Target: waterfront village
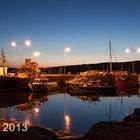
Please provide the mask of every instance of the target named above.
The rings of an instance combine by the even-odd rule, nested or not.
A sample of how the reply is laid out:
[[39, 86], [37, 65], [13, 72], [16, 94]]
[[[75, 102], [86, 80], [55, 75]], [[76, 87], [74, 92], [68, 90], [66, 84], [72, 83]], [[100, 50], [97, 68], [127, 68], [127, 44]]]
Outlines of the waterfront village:
[[[17, 93], [23, 91], [34, 93], [37, 92], [41, 95], [41, 92], [49, 92], [55, 89], [68, 93], [73, 96], [78, 96], [83, 100], [94, 100], [100, 95], [106, 96], [113, 95], [113, 96], [127, 94], [133, 94], [133, 90], [139, 88], [140, 78], [139, 74], [135, 73], [131, 73], [127, 71], [112, 71], [112, 63], [108, 63], [110, 69], [109, 71], [93, 70], [82, 71], [77, 74], [73, 74], [69, 71], [65, 73], [45, 73], [43, 69], [39, 68], [38, 63], [34, 62], [30, 59], [25, 59], [25, 63], [19, 68], [9, 73], [6, 63], [4, 54], [2, 54], [2, 65], [0, 68], [0, 92], [6, 94], [13, 93], [11, 92]], [[94, 139], [99, 140], [103, 139], [112, 140], [112, 139], [117, 140], [127, 139], [128, 140], [136, 139], [140, 139], [139, 126], [140, 128], [140, 109], [135, 109], [133, 113], [127, 116], [121, 121], [114, 121], [100, 122], [90, 128], [86, 134], [82, 136], [77, 134], [73, 134], [69, 132], [53, 129], [47, 128], [43, 128], [36, 126], [28, 126], [29, 128], [26, 133], [16, 131], [12, 132], [3, 132], [3, 123], [17, 124], [19, 122], [15, 122], [8, 120], [2, 119], [0, 122], [0, 126], [1, 132], [0, 139], [6, 140], [8, 135], [9, 140], [16, 140], [18, 136], [22, 140], [25, 136], [27, 140], [28, 139], [38, 140], [40, 139], [44, 140], [50, 138], [48, 139], [55, 140], [59, 139], [68, 140], [90, 140]], [[18, 106], [18, 109], [23, 110], [28, 109], [27, 105], [22, 104]], [[68, 69], [67, 65], [64, 69]], [[69, 118], [65, 119], [69, 122]], [[131, 93], [129, 93], [129, 88], [130, 90]], [[94, 96], [94, 99], [91, 98]], [[85, 95], [87, 96], [85, 99]], [[38, 111], [37, 109], [34, 111]]]

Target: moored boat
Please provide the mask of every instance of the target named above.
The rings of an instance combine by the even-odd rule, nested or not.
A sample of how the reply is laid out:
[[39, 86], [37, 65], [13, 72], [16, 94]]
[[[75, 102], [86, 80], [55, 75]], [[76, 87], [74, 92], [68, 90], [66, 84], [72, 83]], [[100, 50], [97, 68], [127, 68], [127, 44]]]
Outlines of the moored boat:
[[81, 86], [82, 85], [78, 86], [78, 88], [84, 91], [85, 89], [86, 92], [97, 93], [108, 93], [106, 94], [111, 93], [116, 93], [116, 86], [114, 85], [85, 85]]
[[57, 89], [58, 85], [57, 82], [50, 82], [49, 79], [45, 78], [35, 78], [34, 81], [28, 84], [29, 88], [34, 92], [41, 91], [51, 91]]
[[25, 78], [13, 77], [3, 76], [5, 77], [1, 76], [0, 79], [0, 93], [7, 92], [12, 93], [19, 92], [23, 91], [21, 92], [25, 92], [29, 91], [28, 83], [33, 79], [31, 78]]
[[1, 62], [0, 73], [0, 93], [8, 92], [10, 93], [21, 92], [25, 92], [29, 91], [28, 83], [35, 77], [37, 72], [36, 71], [32, 66], [34, 66], [34, 62], [33, 64], [31, 61], [29, 63], [29, 60], [32, 60], [30, 59], [25, 59], [25, 65], [19, 68], [14, 72], [16, 73], [7, 73], [8, 66], [7, 68], [6, 66], [6, 62], [5, 53], [2, 48], [1, 51], [1, 60], [0, 64]]

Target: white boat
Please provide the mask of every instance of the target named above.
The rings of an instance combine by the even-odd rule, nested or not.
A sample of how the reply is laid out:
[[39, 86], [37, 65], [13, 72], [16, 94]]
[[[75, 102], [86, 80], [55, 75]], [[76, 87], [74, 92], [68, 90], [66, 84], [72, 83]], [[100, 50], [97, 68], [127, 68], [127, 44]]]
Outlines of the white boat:
[[58, 88], [58, 86], [57, 82], [53, 82], [49, 81], [49, 79], [44, 78], [46, 79], [42, 78], [35, 78], [33, 82], [28, 84], [30, 89], [33, 91], [50, 91], [54, 90]]

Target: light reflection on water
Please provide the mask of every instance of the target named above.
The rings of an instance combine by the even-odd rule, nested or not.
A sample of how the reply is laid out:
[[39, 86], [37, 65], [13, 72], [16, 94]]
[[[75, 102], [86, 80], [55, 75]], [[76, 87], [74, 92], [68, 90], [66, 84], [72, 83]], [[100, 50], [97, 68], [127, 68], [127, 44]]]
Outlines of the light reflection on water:
[[[40, 125], [44, 127], [48, 127], [57, 129], [70, 131], [74, 133], [85, 134], [91, 126], [95, 123], [99, 121], [118, 120], [122, 120], [125, 116], [133, 112], [133, 108], [140, 107], [140, 98], [138, 95], [128, 96], [113, 96], [105, 97], [97, 95], [91, 96], [85, 96], [85, 95], [77, 97], [75, 96], [71, 96], [67, 94], [61, 94], [55, 93], [49, 96], [45, 94], [41, 95], [40, 92], [38, 96], [33, 94], [26, 97], [22, 102], [22, 104], [18, 105], [14, 104], [14, 102], [9, 100], [11, 106], [13, 107], [8, 107], [4, 109], [1, 109], [0, 115], [5, 118], [18, 121], [22, 121], [35, 125]], [[16, 101], [16, 95], [12, 98]], [[23, 99], [22, 95], [21, 98]], [[18, 102], [17, 104], [19, 104], [19, 101]], [[19, 100], [19, 97], [17, 99]], [[8, 95], [11, 96], [13, 95]], [[7, 103], [8, 105], [8, 100]]]

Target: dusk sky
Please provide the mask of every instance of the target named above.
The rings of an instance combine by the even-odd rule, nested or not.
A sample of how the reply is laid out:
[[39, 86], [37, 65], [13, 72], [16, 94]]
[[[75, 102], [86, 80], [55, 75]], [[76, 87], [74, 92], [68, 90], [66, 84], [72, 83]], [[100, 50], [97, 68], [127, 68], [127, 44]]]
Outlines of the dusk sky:
[[140, 0], [0, 0], [0, 48], [4, 48], [6, 55], [7, 61], [9, 66], [19, 66], [19, 44], [15, 49], [10, 46], [10, 41], [24, 42], [25, 39], [28, 39], [32, 41], [32, 47], [28, 48], [21, 46], [23, 51], [22, 56], [23, 60], [26, 58], [32, 58], [33, 51], [37, 50], [40, 52], [40, 56], [38, 58], [34, 58], [39, 64], [41, 66], [59, 66], [64, 64], [64, 48], [68, 46], [71, 48], [71, 51], [66, 54], [65, 60], [67, 65], [86, 64], [92, 63], [109, 62], [109, 53], [108, 44], [109, 40], [110, 40], [116, 56], [118, 62], [119, 61], [140, 60], [140, 55], [136, 51], [132, 51], [128, 54], [126, 54], [125, 49], [128, 48], [135, 50], [140, 47]]

